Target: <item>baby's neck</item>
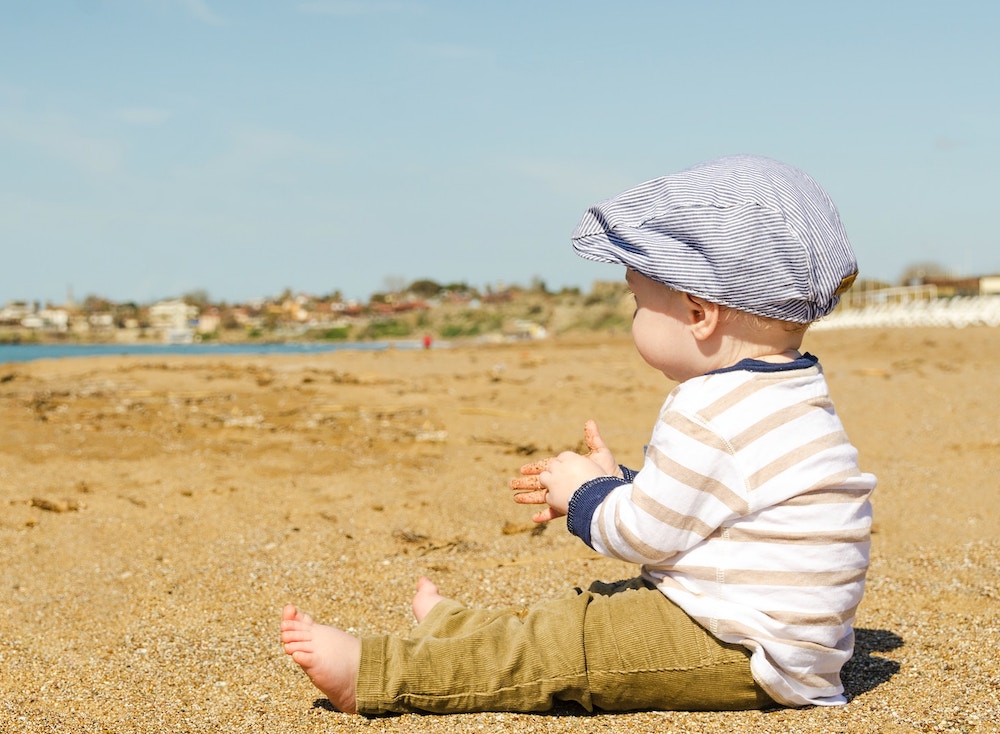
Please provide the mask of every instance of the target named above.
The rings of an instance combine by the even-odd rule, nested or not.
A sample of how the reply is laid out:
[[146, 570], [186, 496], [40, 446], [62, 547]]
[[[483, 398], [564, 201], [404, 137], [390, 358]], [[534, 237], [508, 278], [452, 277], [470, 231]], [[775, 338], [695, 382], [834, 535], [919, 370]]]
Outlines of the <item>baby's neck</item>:
[[799, 350], [790, 348], [778, 353], [772, 353], [751, 357], [749, 358], [764, 362], [775, 363], [786, 363], [794, 361], [802, 356]]
[[800, 349], [803, 333], [799, 332], [788, 332], [772, 328], [767, 329], [735, 329], [723, 335], [717, 355], [718, 361], [724, 363], [720, 367], [728, 367], [748, 359], [774, 363], [789, 363], [801, 357]]

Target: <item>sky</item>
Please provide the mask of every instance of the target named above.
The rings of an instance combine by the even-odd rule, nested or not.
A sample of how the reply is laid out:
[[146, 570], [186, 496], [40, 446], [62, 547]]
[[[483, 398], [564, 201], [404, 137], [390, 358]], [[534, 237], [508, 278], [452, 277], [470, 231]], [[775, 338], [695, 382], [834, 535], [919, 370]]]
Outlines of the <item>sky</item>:
[[621, 268], [584, 261], [573, 253], [569, 237], [586, 208], [637, 183], [722, 155], [750, 153], [777, 158], [811, 173], [836, 201], [860, 263], [861, 277], [897, 282], [910, 266], [931, 262], [958, 276], [1000, 273], [1000, 239], [995, 215], [1000, 184], [1000, 4], [986, 1], [721, 2], [550, 0], [3, 0], [0, 14], [0, 305], [14, 299], [58, 304], [89, 295], [144, 304], [201, 290], [215, 301], [241, 302], [286, 291], [360, 299], [422, 278], [483, 288], [543, 281], [550, 291], [621, 278]]

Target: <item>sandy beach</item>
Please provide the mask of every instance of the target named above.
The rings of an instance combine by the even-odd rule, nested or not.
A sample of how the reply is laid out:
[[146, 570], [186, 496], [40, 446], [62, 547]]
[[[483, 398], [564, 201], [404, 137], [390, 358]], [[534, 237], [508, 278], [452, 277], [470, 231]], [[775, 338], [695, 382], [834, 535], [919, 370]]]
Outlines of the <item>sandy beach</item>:
[[277, 629], [281, 605], [292, 600], [318, 619], [360, 634], [404, 634], [413, 626], [409, 606], [417, 577], [428, 574], [445, 594], [470, 605], [500, 607], [530, 602], [597, 579], [613, 580], [633, 573], [626, 565], [599, 557], [566, 532], [564, 520], [539, 529], [530, 522], [531, 508], [513, 503], [505, 484], [520, 464], [567, 449], [582, 449], [582, 423], [593, 417], [619, 461], [635, 467], [670, 383], [641, 362], [627, 336], [570, 338], [504, 345], [260, 357], [84, 358], [0, 366], [0, 732], [858, 732], [1000, 732], [1000, 328], [960, 329], [882, 329], [816, 332], [807, 336], [805, 348], [821, 357], [840, 414], [867, 470], [877, 474], [872, 561], [866, 596], [857, 618], [857, 653], [843, 674], [850, 701], [846, 707], [740, 713], [648, 712], [594, 715], [569, 706], [545, 715], [484, 714], [363, 718], [334, 712], [280, 647]]

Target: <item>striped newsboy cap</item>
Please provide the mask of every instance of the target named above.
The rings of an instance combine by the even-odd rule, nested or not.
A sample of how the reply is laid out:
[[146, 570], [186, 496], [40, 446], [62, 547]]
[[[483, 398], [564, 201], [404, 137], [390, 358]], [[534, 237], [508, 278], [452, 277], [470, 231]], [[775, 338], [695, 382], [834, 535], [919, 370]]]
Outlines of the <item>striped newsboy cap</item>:
[[857, 276], [856, 259], [833, 201], [813, 178], [793, 167], [765, 157], [742, 155], [715, 159], [674, 174], [648, 181], [588, 209], [572, 236], [575, 251], [585, 259], [622, 265], [670, 287], [742, 311], [793, 322], [809, 323], [831, 312]]

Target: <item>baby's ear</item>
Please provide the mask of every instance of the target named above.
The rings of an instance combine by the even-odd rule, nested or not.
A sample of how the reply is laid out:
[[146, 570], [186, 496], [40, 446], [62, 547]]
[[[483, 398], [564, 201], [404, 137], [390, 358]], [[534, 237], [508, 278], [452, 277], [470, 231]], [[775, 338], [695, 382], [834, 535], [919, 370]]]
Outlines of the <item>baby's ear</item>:
[[715, 303], [702, 298], [685, 293], [684, 297], [688, 316], [688, 324], [693, 336], [700, 341], [706, 340], [714, 334], [720, 321], [721, 307]]

